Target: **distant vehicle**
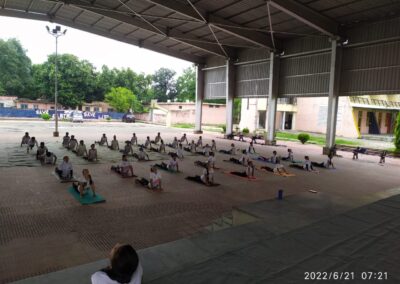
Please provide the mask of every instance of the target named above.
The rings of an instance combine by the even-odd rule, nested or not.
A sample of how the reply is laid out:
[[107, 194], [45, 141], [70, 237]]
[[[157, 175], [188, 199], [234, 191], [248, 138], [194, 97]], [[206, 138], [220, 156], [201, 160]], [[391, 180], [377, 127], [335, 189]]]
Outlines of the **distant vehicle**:
[[126, 113], [122, 118], [122, 122], [130, 123], [134, 123], [136, 119], [135, 120], [135, 115], [132, 113]]
[[72, 122], [76, 122], [83, 123], [84, 119], [83, 120], [83, 115], [81, 111], [75, 111], [71, 113], [71, 120]]

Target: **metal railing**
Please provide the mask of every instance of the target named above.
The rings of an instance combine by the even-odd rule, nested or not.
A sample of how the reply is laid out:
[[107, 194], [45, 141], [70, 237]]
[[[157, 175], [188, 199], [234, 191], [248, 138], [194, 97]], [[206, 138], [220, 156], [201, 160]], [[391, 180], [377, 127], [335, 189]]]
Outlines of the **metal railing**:
[[400, 108], [400, 102], [383, 100], [373, 99], [366, 98], [360, 97], [350, 97], [350, 101], [353, 103], [369, 105], [387, 107], [393, 107]]

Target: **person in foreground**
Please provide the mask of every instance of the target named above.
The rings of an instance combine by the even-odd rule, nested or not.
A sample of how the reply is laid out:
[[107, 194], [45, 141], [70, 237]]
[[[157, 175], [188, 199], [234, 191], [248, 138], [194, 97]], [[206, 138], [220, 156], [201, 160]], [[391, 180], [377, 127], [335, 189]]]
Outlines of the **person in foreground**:
[[59, 178], [63, 180], [69, 180], [73, 178], [73, 170], [72, 165], [69, 161], [69, 157], [68, 156], [64, 156], [62, 161], [59, 166], [55, 168], [55, 171]]
[[116, 244], [111, 251], [110, 256], [110, 265], [103, 269], [94, 273], [91, 277], [91, 284], [117, 284], [121, 283], [136, 284], [141, 284], [142, 282], [143, 269], [140, 263], [139, 258], [135, 250], [131, 245], [125, 244]]
[[194, 181], [200, 183], [201, 183], [207, 186], [211, 186], [214, 185], [214, 171], [210, 163], [207, 163], [204, 168], [201, 176], [197, 175], [193, 176], [189, 176], [185, 178], [188, 180]]
[[114, 171], [119, 174], [123, 177], [129, 177], [129, 173], [131, 173], [131, 176], [134, 176], [133, 167], [131, 162], [129, 162], [126, 155], [122, 155], [122, 160], [120, 164], [116, 166], [111, 166], [111, 170]]
[[150, 169], [150, 173], [149, 180], [148, 180], [144, 178], [136, 179], [136, 181], [135, 182], [140, 184], [143, 186], [147, 187], [151, 190], [163, 190], [162, 187], [162, 182], [161, 175], [158, 173], [157, 168], [156, 166], [151, 166]]
[[79, 179], [77, 183], [73, 183], [73, 185], [74, 189], [78, 191], [81, 197], [82, 198], [86, 192], [85, 192], [89, 187], [92, 191], [93, 195], [94, 198], [96, 195], [95, 190], [95, 184], [88, 169], [83, 169], [82, 172], [83, 177], [80, 179]]

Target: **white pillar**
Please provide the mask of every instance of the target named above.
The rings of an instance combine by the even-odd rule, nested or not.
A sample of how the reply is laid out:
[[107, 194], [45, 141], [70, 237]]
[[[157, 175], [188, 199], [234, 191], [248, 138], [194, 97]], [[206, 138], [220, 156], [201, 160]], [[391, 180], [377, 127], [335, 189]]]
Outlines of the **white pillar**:
[[204, 94], [204, 71], [202, 70], [203, 66], [199, 64], [199, 65], [196, 66], [196, 93], [195, 114], [195, 128], [194, 133], [198, 133], [201, 134], [202, 132], [202, 110]]
[[282, 113], [282, 120], [281, 129], [284, 130], [285, 130], [285, 123], [286, 117], [286, 113], [284, 110]]
[[234, 94], [235, 90], [234, 91], [235, 83], [235, 71], [233, 62], [229, 59], [227, 59], [226, 64], [226, 134], [231, 134], [233, 131], [233, 117], [234, 101], [233, 103], [234, 98]]
[[337, 116], [339, 96], [339, 84], [341, 64], [341, 48], [338, 48], [337, 44], [337, 40], [333, 39], [331, 43], [331, 57], [330, 72], [329, 91], [327, 117], [326, 143], [323, 152], [328, 153], [329, 149], [334, 146], [335, 142]]
[[277, 108], [278, 90], [279, 68], [279, 58], [275, 56], [275, 53], [271, 51], [270, 54], [270, 59], [269, 82], [269, 92], [267, 106], [267, 135], [265, 143], [271, 145], [276, 145], [275, 134], [276, 112]]

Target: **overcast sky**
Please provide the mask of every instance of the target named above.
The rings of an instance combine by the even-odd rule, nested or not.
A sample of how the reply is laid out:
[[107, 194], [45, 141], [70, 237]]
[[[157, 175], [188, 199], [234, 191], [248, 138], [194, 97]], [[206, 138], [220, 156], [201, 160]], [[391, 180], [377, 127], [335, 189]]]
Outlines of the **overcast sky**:
[[[68, 29], [67, 34], [59, 39], [59, 53], [68, 53], [73, 54], [82, 59], [86, 59], [99, 69], [103, 65], [119, 68], [130, 68], [136, 72], [143, 72], [147, 74], [151, 74], [156, 70], [162, 67], [166, 67], [174, 70], [179, 74], [187, 67], [191, 66], [190, 62], [185, 61], [124, 43], [71, 28], [61, 26]], [[55, 39], [47, 33], [46, 25], [52, 27], [56, 25], [46, 22], [5, 17], [0, 16], [0, 39], [17, 38], [22, 44], [34, 64], [45, 62], [48, 55], [55, 52]]]

